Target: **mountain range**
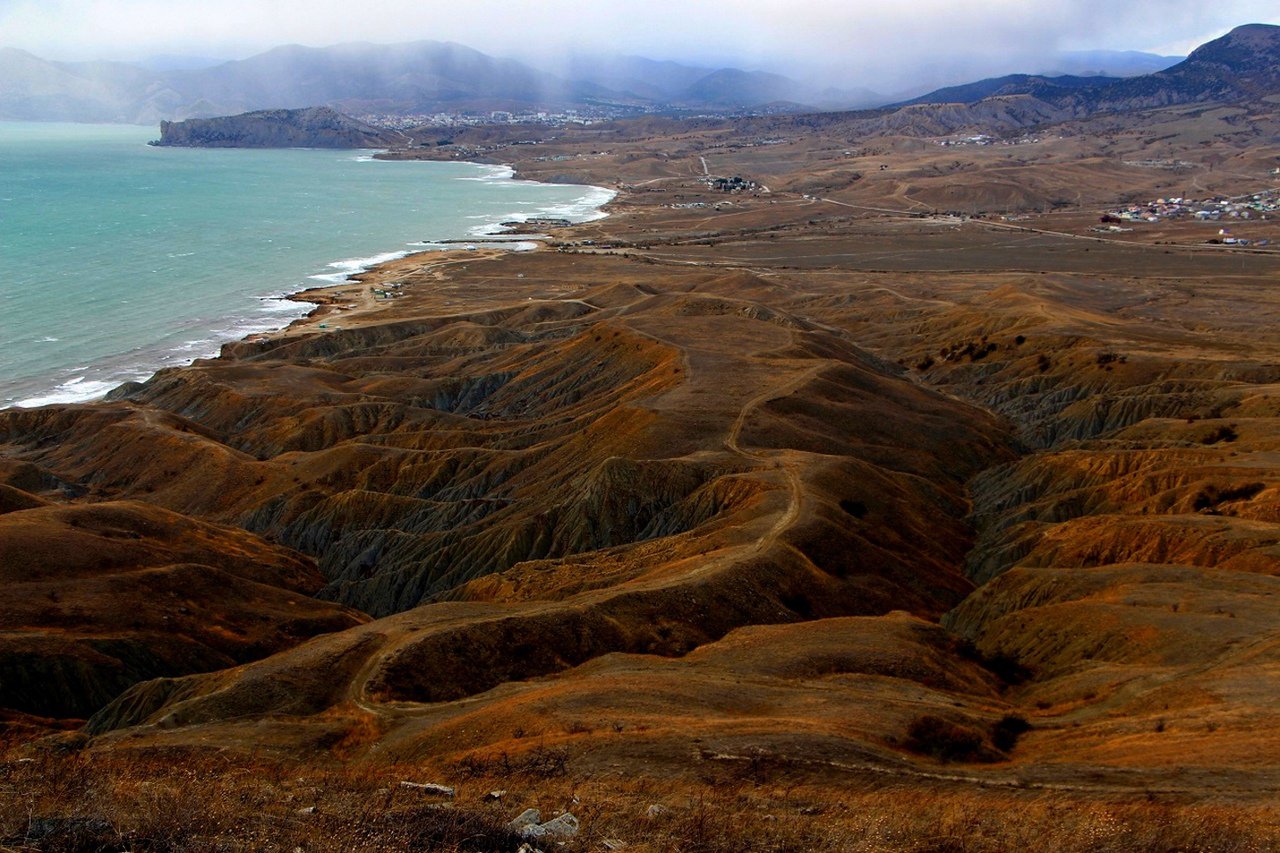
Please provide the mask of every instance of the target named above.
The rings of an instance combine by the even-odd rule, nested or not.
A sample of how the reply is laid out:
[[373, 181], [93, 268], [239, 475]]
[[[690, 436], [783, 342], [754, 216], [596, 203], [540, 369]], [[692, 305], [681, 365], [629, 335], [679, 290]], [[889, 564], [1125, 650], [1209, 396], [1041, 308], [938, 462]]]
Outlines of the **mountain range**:
[[[849, 81], [838, 86], [806, 84], [779, 74], [728, 67], [709, 67], [627, 56], [573, 56], [552, 73], [515, 60], [494, 57], [455, 43], [421, 41], [391, 45], [349, 43], [325, 47], [281, 46], [243, 60], [225, 61], [166, 56], [140, 63], [48, 61], [20, 49], [0, 48], [0, 119], [144, 123], [235, 114], [258, 110], [328, 106], [346, 113], [407, 115], [442, 112], [605, 110], [620, 114], [630, 111], [731, 111], [766, 108], [795, 111], [865, 108], [893, 100]], [[1094, 52], [1061, 56], [1054, 67], [1081, 73], [1134, 74], [1169, 65], [1173, 58], [1138, 53]]]
[[114, 62], [52, 62], [18, 49], [0, 49], [0, 119], [154, 123], [163, 120], [218, 116], [267, 109], [329, 106], [347, 113], [407, 114], [607, 108], [621, 112], [659, 109], [728, 111], [769, 105], [816, 108], [865, 106], [883, 99], [867, 90], [815, 90], [789, 78], [766, 72], [692, 66], [633, 57], [574, 60], [570, 78], [542, 71], [515, 60], [496, 58], [458, 44], [425, 41], [393, 45], [350, 43], [321, 48], [286, 45], [249, 58], [192, 69], [171, 57], [145, 66]]
[[1082, 50], [1065, 52], [1038, 72], [1046, 76], [1057, 76], [1061, 75], [1127, 77], [1153, 73], [1171, 67], [1186, 58], [1185, 56], [1163, 55], [1140, 51], [1126, 50]]
[[[785, 132], [804, 126], [848, 124], [850, 133], [866, 136], [885, 133], [914, 136], [937, 136], [960, 132], [1001, 133], [1018, 132], [1043, 125], [1103, 115], [1123, 115], [1152, 108], [1185, 104], [1257, 102], [1275, 95], [1280, 87], [1280, 26], [1247, 25], [1197, 49], [1187, 59], [1159, 72], [1131, 77], [1015, 74], [947, 87], [895, 105], [871, 110], [758, 116], [744, 120], [762, 134]], [[287, 144], [320, 147], [399, 147], [402, 140], [385, 138], [383, 132], [336, 113], [310, 109], [257, 111], [215, 119], [162, 122], [162, 145], [273, 147]], [[616, 62], [580, 65], [574, 73], [595, 78], [577, 85], [578, 93], [625, 90], [629, 98], [659, 98], [663, 91], [680, 90], [702, 104], [740, 104], [750, 92], [762, 96], [783, 94], [787, 79], [723, 69], [700, 76], [699, 69], [637, 58]], [[319, 101], [321, 93], [313, 75], [301, 77], [277, 92], [279, 98]], [[492, 90], [511, 85], [492, 78], [486, 85]]]
[[753, 119], [756, 132], [782, 132], [794, 124], [848, 125], [848, 132], [863, 135], [887, 133], [916, 136], [938, 136], [961, 132], [1013, 133], [1039, 126], [1108, 115], [1134, 122], [1143, 110], [1181, 105], [1210, 104], [1271, 103], [1280, 91], [1280, 25], [1252, 24], [1235, 28], [1225, 36], [1202, 45], [1181, 62], [1163, 70], [1127, 78], [1029, 75], [1009, 75], [943, 88], [901, 103], [873, 110], [837, 112], [794, 118], [784, 116]]

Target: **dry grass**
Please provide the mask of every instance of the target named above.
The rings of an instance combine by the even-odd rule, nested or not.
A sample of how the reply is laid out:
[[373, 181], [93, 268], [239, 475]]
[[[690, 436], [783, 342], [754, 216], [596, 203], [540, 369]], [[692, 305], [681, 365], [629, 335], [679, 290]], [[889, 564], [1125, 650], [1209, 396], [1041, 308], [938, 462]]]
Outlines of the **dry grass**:
[[[723, 768], [696, 781], [638, 778], [622, 774], [588, 778], [535, 764], [512, 767], [509, 775], [486, 776], [402, 766], [332, 765], [324, 768], [285, 764], [231, 753], [99, 755], [43, 751], [0, 759], [0, 850], [83, 851], [402, 850], [515, 852], [521, 842], [504, 824], [527, 807], [539, 807], [546, 818], [570, 810], [583, 822], [581, 835], [559, 848], [567, 853], [603, 850], [621, 840], [627, 850], [702, 853], [758, 851], [903, 851], [973, 853], [1018, 850], [1263, 852], [1280, 848], [1280, 808], [1270, 803], [1197, 804], [1135, 797], [1089, 798], [1070, 794], [888, 784], [854, 777], [789, 780], [772, 771], [755, 782]], [[457, 800], [450, 802], [399, 785], [400, 780], [437, 781], [459, 785]], [[484, 798], [494, 788], [507, 790], [499, 801]]]

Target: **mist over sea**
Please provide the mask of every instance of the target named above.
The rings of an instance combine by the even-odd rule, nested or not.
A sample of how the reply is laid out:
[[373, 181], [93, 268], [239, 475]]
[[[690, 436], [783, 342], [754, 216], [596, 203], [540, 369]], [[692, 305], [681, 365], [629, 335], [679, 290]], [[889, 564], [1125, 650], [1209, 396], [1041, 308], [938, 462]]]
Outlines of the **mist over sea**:
[[376, 161], [366, 152], [306, 150], [155, 149], [144, 144], [158, 133], [145, 127], [0, 122], [0, 407], [91, 400], [127, 380], [143, 380], [157, 369], [216, 354], [222, 342], [286, 325], [311, 306], [281, 298], [286, 294], [341, 279], [378, 261], [429, 248], [429, 241], [470, 238], [489, 232], [501, 221], [538, 216], [591, 219], [612, 194], [599, 188], [549, 185], [512, 180], [507, 169], [456, 163]]

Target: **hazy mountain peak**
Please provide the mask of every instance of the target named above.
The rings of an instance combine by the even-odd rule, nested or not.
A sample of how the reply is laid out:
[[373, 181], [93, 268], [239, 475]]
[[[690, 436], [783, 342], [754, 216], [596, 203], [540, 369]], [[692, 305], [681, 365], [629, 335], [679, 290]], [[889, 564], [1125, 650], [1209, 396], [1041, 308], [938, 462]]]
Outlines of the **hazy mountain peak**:
[[1087, 76], [1128, 77], [1152, 73], [1163, 70], [1183, 61], [1186, 57], [1155, 54], [1141, 51], [1125, 50], [1084, 50], [1064, 52], [1039, 72], [1047, 77], [1064, 75]]
[[1238, 27], [1222, 37], [1202, 45], [1189, 55], [1188, 62], [1220, 64], [1237, 71], [1273, 70], [1280, 59], [1280, 26], [1261, 24], [1250, 24]]
[[224, 64], [229, 60], [222, 58], [217, 58], [169, 54], [162, 54], [149, 57], [136, 63], [140, 67], [155, 72], [163, 73], [185, 71], [198, 71]]

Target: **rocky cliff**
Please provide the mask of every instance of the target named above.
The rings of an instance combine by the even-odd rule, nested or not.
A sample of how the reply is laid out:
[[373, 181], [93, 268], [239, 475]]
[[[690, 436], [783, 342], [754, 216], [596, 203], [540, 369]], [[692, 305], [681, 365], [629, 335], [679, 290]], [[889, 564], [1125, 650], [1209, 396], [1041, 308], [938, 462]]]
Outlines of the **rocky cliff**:
[[384, 148], [404, 144], [409, 137], [399, 131], [385, 130], [351, 118], [326, 107], [294, 110], [268, 110], [208, 119], [191, 119], [179, 122], [161, 121], [161, 138], [153, 144], [161, 146], [188, 147], [253, 148], [277, 148], [296, 147], [341, 149]]

